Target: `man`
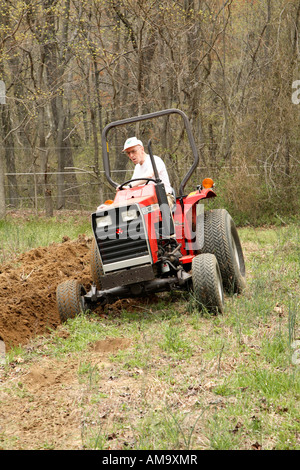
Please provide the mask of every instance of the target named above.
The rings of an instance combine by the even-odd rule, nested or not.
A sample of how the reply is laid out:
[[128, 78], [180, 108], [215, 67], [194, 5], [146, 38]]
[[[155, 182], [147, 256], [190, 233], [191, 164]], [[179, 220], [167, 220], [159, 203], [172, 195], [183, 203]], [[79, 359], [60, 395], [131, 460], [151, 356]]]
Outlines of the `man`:
[[[130, 183], [130, 187], [140, 186], [146, 183], [146, 180], [143, 180], [143, 178], [154, 178], [154, 172], [151, 161], [150, 156], [146, 154], [142, 142], [135, 137], [132, 137], [127, 139], [124, 145], [123, 152], [125, 152], [131, 161], [134, 163], [135, 167], [132, 177], [132, 179], [139, 179], [139, 181], [134, 181]], [[154, 155], [154, 158], [160, 180], [162, 181], [165, 187], [166, 192], [168, 201], [170, 208], [172, 208], [175, 202], [175, 200], [170, 183], [168, 174], [164, 163], [160, 157]]]

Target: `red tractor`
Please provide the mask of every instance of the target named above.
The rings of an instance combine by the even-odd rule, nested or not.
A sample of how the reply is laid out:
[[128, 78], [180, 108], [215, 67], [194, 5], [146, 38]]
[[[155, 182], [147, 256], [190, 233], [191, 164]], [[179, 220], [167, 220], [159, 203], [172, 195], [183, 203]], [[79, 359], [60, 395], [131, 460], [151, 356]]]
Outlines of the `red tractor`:
[[179, 193], [173, 208], [169, 206], [164, 186], [159, 179], [152, 152], [151, 141], [148, 142], [148, 150], [154, 171], [154, 178], [147, 180], [144, 185], [128, 188], [129, 180], [120, 185], [113, 201], [103, 204], [101, 209], [92, 214], [93, 241], [91, 251], [91, 275], [93, 282], [89, 293], [78, 280], [67, 280], [57, 286], [57, 304], [61, 320], [64, 321], [86, 310], [93, 310], [99, 303], [104, 304], [122, 298], [126, 298], [175, 289], [188, 289], [192, 292], [197, 305], [211, 313], [222, 313], [224, 305], [224, 290], [232, 294], [241, 292], [245, 286], [245, 266], [243, 253], [236, 227], [229, 213], [225, 209], [204, 210], [203, 200], [216, 196], [211, 178], [207, 178], [192, 192], [185, 194], [184, 189], [193, 172], [197, 167], [199, 159], [189, 120], [183, 112], [177, 109], [168, 109], [156, 112], [113, 122], [106, 126], [102, 134], [102, 151], [105, 174], [108, 181], [115, 189], [119, 185], [111, 179], [107, 139], [108, 131], [115, 127], [175, 113], [182, 117], [193, 155], [194, 162], [180, 184]]

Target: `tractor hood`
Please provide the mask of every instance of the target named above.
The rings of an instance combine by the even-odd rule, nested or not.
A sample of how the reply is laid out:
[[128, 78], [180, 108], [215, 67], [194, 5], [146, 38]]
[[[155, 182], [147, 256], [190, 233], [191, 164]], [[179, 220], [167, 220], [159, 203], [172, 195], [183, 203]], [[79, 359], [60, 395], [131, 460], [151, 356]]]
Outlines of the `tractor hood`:
[[121, 190], [116, 192], [115, 198], [112, 204], [112, 207], [117, 207], [136, 203], [142, 206], [148, 206], [158, 203], [154, 184], [149, 183], [148, 185], [140, 186], [133, 188]]

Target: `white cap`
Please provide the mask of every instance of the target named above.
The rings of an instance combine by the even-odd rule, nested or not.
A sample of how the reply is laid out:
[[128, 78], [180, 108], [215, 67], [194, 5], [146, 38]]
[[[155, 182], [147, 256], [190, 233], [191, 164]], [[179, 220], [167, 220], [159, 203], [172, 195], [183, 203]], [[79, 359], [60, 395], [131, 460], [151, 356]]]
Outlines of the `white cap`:
[[137, 145], [139, 145], [143, 146], [143, 144], [141, 140], [139, 140], [135, 137], [130, 137], [132, 138], [128, 138], [125, 142], [123, 150], [124, 152], [127, 149]]

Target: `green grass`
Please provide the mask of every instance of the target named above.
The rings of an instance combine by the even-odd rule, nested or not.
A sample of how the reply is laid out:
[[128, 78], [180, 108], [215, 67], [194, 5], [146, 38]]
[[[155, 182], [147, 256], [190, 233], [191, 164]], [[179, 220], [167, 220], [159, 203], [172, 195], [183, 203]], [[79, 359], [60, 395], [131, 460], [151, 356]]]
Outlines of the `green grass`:
[[[293, 359], [293, 341], [300, 339], [299, 314], [299, 229], [297, 225], [268, 228], [241, 228], [239, 232], [246, 258], [247, 288], [243, 295], [227, 297], [224, 315], [210, 317], [196, 311], [192, 296], [184, 293], [161, 294], [144, 302], [136, 302], [134, 307], [115, 310], [108, 305], [104, 310], [105, 317], [87, 313], [69, 321], [58, 330], [32, 342], [30, 347], [10, 352], [10, 362], [5, 366], [7, 375], [16, 363], [16, 357], [21, 358], [17, 366], [25, 371], [33, 364], [43, 360], [55, 360], [63, 364], [78, 360], [77, 375], [81, 393], [79, 402], [82, 422], [81, 437], [85, 449], [210, 449], [215, 450], [260, 448], [268, 450], [292, 450], [300, 448], [299, 431], [300, 415], [298, 406], [300, 393], [299, 373], [300, 361]], [[131, 340], [130, 345], [111, 352], [101, 358], [92, 355], [90, 346], [108, 338]], [[69, 220], [56, 232], [57, 240], [63, 234], [72, 226], [75, 231], [75, 220]], [[14, 388], [7, 382], [12, 398], [27, 393], [25, 387]], [[3, 447], [15, 447], [3, 435], [1, 443]], [[38, 231], [44, 231], [47, 224], [42, 221]], [[84, 219], [76, 228], [86, 228]], [[47, 447], [55, 447], [49, 436]], [[63, 329], [68, 335], [59, 334]]]
[[21, 212], [8, 214], [5, 220], [0, 220], [0, 263], [2, 264], [9, 261], [21, 253], [25, 252], [33, 248], [41, 246], [47, 246], [52, 243], [56, 243], [61, 242], [63, 237], [67, 236], [72, 239], [77, 238], [79, 234], [85, 233], [86, 235], [91, 234], [91, 221], [90, 214], [64, 212], [57, 212], [55, 216], [51, 218], [39, 217], [26, 212]]

